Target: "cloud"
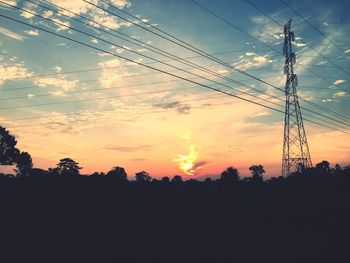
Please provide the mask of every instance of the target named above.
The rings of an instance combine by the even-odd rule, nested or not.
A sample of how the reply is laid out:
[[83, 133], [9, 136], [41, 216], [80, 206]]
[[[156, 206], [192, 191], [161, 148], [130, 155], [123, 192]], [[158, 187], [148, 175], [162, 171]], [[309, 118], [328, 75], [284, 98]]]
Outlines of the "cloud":
[[40, 33], [36, 30], [28, 30], [23, 32], [27, 33], [29, 35], [34, 36], [38, 36], [39, 34]]
[[26, 38], [25, 37], [19, 34], [13, 32], [5, 28], [1, 27], [0, 28], [0, 34], [2, 34], [6, 36], [16, 40], [22, 41]]
[[56, 18], [52, 18], [51, 20], [59, 24], [55, 24], [56, 28], [57, 26], [57, 31], [60, 31], [66, 30], [70, 29], [68, 28], [70, 25], [71, 24], [67, 21], [63, 21], [60, 19]]
[[253, 31], [252, 34], [257, 37], [257, 38], [263, 42], [275, 42], [280, 40], [284, 37], [283, 33], [283, 29], [280, 26], [270, 23], [269, 19], [263, 16], [256, 16], [251, 18], [253, 22], [254, 22], [256, 26]]
[[111, 0], [111, 3], [119, 8], [124, 9], [122, 8], [129, 7], [131, 6], [131, 3], [127, 0]]
[[241, 70], [247, 70], [254, 67], [261, 67], [265, 65], [270, 63], [271, 60], [269, 60], [268, 55], [263, 55], [263, 56], [255, 54], [256, 53], [251, 52], [247, 52], [239, 58], [241, 58], [241, 60], [232, 64], [235, 67]]
[[103, 149], [110, 150], [121, 152], [133, 152], [146, 151], [150, 150], [155, 146], [153, 145], [146, 145], [128, 146], [122, 146], [110, 145], [106, 145]]
[[[29, 19], [35, 16], [34, 14], [23, 11], [21, 13], [22, 18], [23, 17]], [[30, 11], [34, 13], [36, 12]]]
[[337, 85], [339, 85], [344, 83], [345, 81], [346, 80], [339, 79], [337, 80], [332, 84]]
[[340, 92], [336, 92], [334, 95], [334, 97], [343, 97], [347, 95], [348, 94], [344, 91], [338, 91]]
[[[75, 88], [79, 82], [78, 80], [72, 80], [74, 81], [64, 79], [63, 77], [40, 77], [42, 78], [37, 78], [34, 80], [34, 84], [40, 87], [46, 88], [47, 87], [54, 87], [61, 88], [65, 91], [67, 91], [71, 90]], [[62, 95], [62, 93], [57, 93], [53, 95], [63, 96]]]
[[293, 42], [293, 46], [294, 45], [298, 47], [303, 47], [307, 45], [305, 43]]
[[[106, 60], [102, 62], [98, 63], [98, 67], [101, 68], [99, 80], [101, 86], [105, 88], [115, 87], [114, 86], [126, 84], [123, 78], [130, 76], [135, 75], [135, 74], [128, 72], [126, 68], [128, 64], [124, 62], [122, 63], [119, 59], [113, 58], [112, 59]], [[118, 68], [118, 70], [115, 69]]]
[[4, 62], [4, 58], [0, 56], [0, 86], [2, 86], [7, 81], [18, 78], [30, 76], [32, 73], [28, 70], [23, 62], [17, 63], [15, 57], [14, 59], [10, 59], [9, 62]]
[[171, 103], [155, 104], [151, 106], [164, 109], [176, 109], [177, 112], [181, 114], [188, 114], [191, 108], [191, 105], [187, 104], [182, 104], [179, 102], [169, 102]]

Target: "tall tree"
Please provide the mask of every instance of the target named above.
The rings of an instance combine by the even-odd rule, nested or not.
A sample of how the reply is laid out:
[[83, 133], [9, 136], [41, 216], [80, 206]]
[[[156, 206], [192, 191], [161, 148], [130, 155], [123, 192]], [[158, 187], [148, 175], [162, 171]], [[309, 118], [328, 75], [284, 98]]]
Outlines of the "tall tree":
[[0, 165], [13, 165], [15, 162], [20, 152], [15, 146], [16, 146], [17, 142], [14, 136], [9, 133], [5, 128], [0, 126]]
[[150, 174], [144, 171], [140, 171], [142, 172], [137, 172], [135, 175], [136, 181], [139, 182], [150, 182], [152, 178], [150, 177], [152, 176], [148, 175]]
[[78, 176], [80, 172], [78, 171], [83, 168], [78, 166], [80, 165], [72, 159], [70, 158], [64, 158], [60, 160], [60, 161], [57, 165], [57, 169], [58, 175], [65, 176]]
[[264, 168], [263, 166], [259, 164], [260, 165], [253, 165], [249, 167], [250, 172], [251, 170], [252, 177], [252, 181], [255, 182], [262, 182], [263, 180], [263, 175], [265, 172]]
[[16, 159], [16, 165], [17, 169], [15, 170], [18, 177], [25, 177], [30, 176], [33, 165], [32, 159], [29, 153], [25, 152], [21, 152]]
[[183, 181], [182, 177], [180, 175], [176, 175], [172, 178], [171, 182], [177, 184], [184, 182]]
[[222, 181], [227, 182], [238, 182], [240, 178], [239, 177], [239, 173], [237, 169], [233, 167], [228, 167], [226, 170], [221, 173], [221, 177], [220, 177]]
[[107, 176], [116, 177], [121, 181], [127, 181], [127, 174], [124, 168], [123, 167], [115, 166], [117, 167], [113, 167], [107, 174]]
[[318, 174], [321, 175], [329, 175], [331, 172], [330, 163], [327, 161], [323, 160], [323, 161], [317, 164], [316, 165], [315, 167]]

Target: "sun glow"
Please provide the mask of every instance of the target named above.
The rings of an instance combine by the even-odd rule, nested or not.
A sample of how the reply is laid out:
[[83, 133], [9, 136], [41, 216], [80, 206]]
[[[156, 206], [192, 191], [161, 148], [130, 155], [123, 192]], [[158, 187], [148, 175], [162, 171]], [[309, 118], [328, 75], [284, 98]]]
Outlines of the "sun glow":
[[198, 162], [197, 160], [199, 155], [197, 149], [195, 145], [190, 145], [190, 151], [188, 155], [183, 155], [181, 154], [177, 155], [177, 157], [173, 159], [174, 162], [178, 164], [179, 169], [183, 171], [186, 174], [192, 176], [196, 174], [206, 163], [207, 162], [202, 161]]

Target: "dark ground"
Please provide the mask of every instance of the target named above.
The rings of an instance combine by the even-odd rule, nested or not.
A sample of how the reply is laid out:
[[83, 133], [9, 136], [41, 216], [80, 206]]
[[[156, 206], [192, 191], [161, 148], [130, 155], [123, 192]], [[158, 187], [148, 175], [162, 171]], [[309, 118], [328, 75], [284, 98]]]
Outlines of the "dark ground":
[[0, 221], [1, 225], [0, 240], [0, 261], [5, 263], [18, 262], [72, 263], [81, 262], [160, 262], [165, 263], [178, 262], [278, 262], [282, 263], [297, 262], [350, 262], [350, 176], [314, 176], [275, 180], [267, 183], [227, 182], [217, 181], [202, 183], [192, 181], [178, 184], [157, 182], [149, 183], [126, 182], [120, 183], [115, 178], [78, 176], [69, 178], [50, 177], [46, 178], [4, 178], [0, 180]]

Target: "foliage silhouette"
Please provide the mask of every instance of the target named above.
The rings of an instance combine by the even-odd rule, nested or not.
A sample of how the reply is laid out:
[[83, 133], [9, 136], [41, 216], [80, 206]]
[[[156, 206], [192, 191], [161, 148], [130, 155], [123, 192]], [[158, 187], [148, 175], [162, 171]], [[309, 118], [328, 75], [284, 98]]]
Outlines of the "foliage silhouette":
[[146, 182], [151, 182], [152, 178], [147, 172], [143, 171], [135, 173], [135, 178], [137, 182], [148, 183]]
[[32, 174], [31, 171], [33, 167], [33, 164], [31, 156], [26, 152], [22, 152], [17, 156], [16, 161], [16, 165], [17, 169], [15, 170], [18, 177], [26, 177], [31, 175]]
[[80, 165], [72, 159], [70, 158], [62, 158], [57, 165], [56, 170], [52, 173], [57, 174], [63, 176], [77, 176], [80, 174], [79, 170], [83, 168], [78, 166]]
[[55, 262], [75, 263], [80, 262], [153, 262], [182, 263], [242, 262], [251, 263], [262, 262], [283, 263], [306, 262], [350, 262], [347, 239], [350, 235], [350, 166], [332, 168], [326, 160], [313, 167], [301, 170], [293, 176], [286, 178], [281, 176], [263, 179], [264, 169], [262, 165], [252, 165], [249, 169], [253, 176], [241, 178], [238, 170], [232, 166], [223, 171], [219, 179], [206, 178], [204, 182], [189, 177], [184, 180], [178, 174], [171, 179], [164, 177], [160, 180], [154, 179], [145, 171], [135, 173], [135, 180], [128, 181], [125, 169], [117, 165], [106, 174], [97, 171], [88, 176], [79, 176], [81, 168], [77, 162], [69, 158], [61, 159], [57, 167], [46, 170], [32, 167], [30, 155], [15, 148], [15, 139], [7, 133], [9, 144], [1, 141], [1, 145], [13, 145], [1, 150], [1, 164], [17, 164], [17, 177], [0, 174], [0, 219], [1, 231], [0, 262], [34, 262], [38, 263]]
[[118, 180], [122, 182], [126, 182], [127, 180], [127, 174], [124, 168], [122, 167], [116, 166], [118, 167], [114, 167], [105, 175], [108, 176], [118, 178]]
[[264, 168], [263, 166], [259, 164], [260, 165], [253, 165], [249, 167], [249, 170], [251, 171], [252, 177], [251, 179], [253, 183], [254, 182], [258, 183], [263, 181], [263, 175], [265, 172]]
[[172, 178], [171, 183], [178, 184], [183, 182], [183, 180], [181, 176], [177, 175], [176, 175]]
[[4, 128], [0, 126], [0, 165], [11, 165], [15, 164], [15, 162], [19, 154], [19, 150], [15, 147], [17, 143], [17, 142], [14, 136], [10, 135], [8, 131]]
[[237, 169], [233, 167], [228, 167], [226, 170], [221, 173], [221, 177], [220, 177], [223, 182], [238, 182], [240, 178], [239, 175], [239, 173]]

